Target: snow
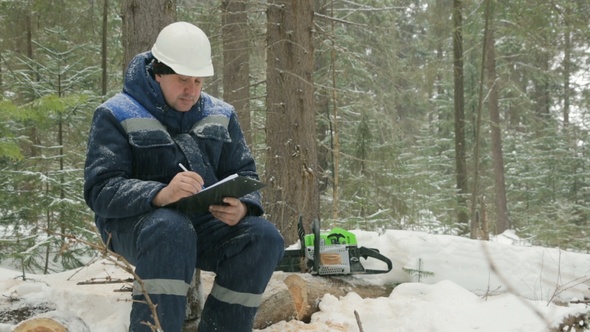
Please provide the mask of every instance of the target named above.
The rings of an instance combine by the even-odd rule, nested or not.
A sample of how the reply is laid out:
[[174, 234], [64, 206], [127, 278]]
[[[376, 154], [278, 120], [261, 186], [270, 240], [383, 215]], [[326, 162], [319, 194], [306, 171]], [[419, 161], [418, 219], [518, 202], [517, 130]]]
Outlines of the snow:
[[[386, 297], [363, 299], [354, 292], [339, 298], [326, 293], [319, 305], [320, 309], [307, 324], [299, 321], [280, 322], [257, 332], [300, 331], [359, 331], [356, 313], [364, 331], [376, 332], [383, 331], [405, 332], [416, 331], [477, 331], [481, 332], [514, 331], [548, 331], [556, 328], [569, 316], [590, 315], [588, 305], [570, 303], [574, 300], [583, 300], [590, 297], [590, 255], [527, 245], [512, 232], [507, 232], [489, 241], [478, 241], [455, 236], [389, 230], [382, 234], [356, 230], [359, 245], [378, 249], [393, 262], [394, 269], [387, 274], [354, 276], [344, 278], [360, 278], [372, 284], [400, 284]], [[77, 282], [106, 277], [126, 279], [130, 276], [106, 260], [100, 260], [78, 270], [46, 275], [27, 275], [27, 281], [23, 281], [19, 272], [5, 268], [0, 268], [0, 309], [15, 308], [22, 306], [48, 306], [63, 314], [81, 317], [92, 332], [110, 332], [127, 331], [131, 303], [129, 293], [115, 291], [126, 284], [77, 285]], [[370, 259], [362, 262], [366, 268], [383, 269], [382, 263]], [[0, 332], [8, 332], [17, 322], [0, 324]], [[577, 321], [588, 332], [587, 319]]]

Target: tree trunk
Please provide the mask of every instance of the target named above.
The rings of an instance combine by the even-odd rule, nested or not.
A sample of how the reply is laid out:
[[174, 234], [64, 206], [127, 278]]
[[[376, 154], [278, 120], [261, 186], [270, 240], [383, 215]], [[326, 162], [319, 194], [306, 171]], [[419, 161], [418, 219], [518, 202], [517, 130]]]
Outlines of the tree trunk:
[[[502, 148], [501, 130], [499, 110], [499, 98], [498, 87], [496, 83], [495, 39], [494, 34], [494, 21], [493, 16], [490, 12], [490, 21], [488, 35], [486, 39], [486, 61], [487, 83], [489, 91], [488, 105], [490, 116], [492, 155], [495, 186], [496, 229], [496, 234], [502, 233], [510, 227], [508, 215], [506, 194], [504, 164]], [[494, 6], [491, 2], [490, 6]]]
[[456, 174], [458, 201], [458, 224], [467, 226], [468, 220], [466, 197], [468, 193], [467, 180], [465, 130], [464, 99], [464, 78], [463, 61], [462, 38], [462, 0], [453, 0], [453, 15], [454, 29], [453, 36], [454, 100], [454, 107], [455, 117], [454, 121], [455, 133], [455, 154]]
[[136, 54], [150, 50], [158, 35], [161, 29], [176, 20], [176, 0], [123, 0], [122, 5], [122, 40], [124, 51], [124, 55], [123, 72], [125, 72], [128, 64]]
[[[318, 118], [316, 130], [316, 137], [318, 142], [326, 142], [317, 146], [318, 169], [317, 180], [319, 193], [325, 191], [330, 183], [330, 174], [334, 174], [333, 163], [330, 162], [331, 156], [333, 149], [332, 127], [330, 122], [331, 116], [330, 104], [331, 96], [330, 89], [326, 88], [327, 84], [319, 83], [315, 88], [315, 107]], [[322, 49], [322, 44], [325, 41], [321, 38], [314, 38], [314, 73], [323, 73], [321, 77], [315, 76], [315, 78], [321, 82], [326, 82], [329, 80], [330, 52], [326, 49]], [[328, 0], [314, 0], [314, 13], [327, 16]]]
[[[434, 30], [436, 34], [436, 41], [435, 53], [436, 63], [444, 64], [446, 51], [445, 52], [443, 42], [446, 35], [446, 28], [447, 24], [445, 18], [447, 15], [446, 5], [443, 0], [436, 0], [434, 8], [435, 15], [438, 19], [434, 21]], [[440, 121], [435, 122], [438, 124], [436, 129], [442, 137], [450, 137], [450, 132], [448, 126], [443, 124], [451, 121], [449, 112], [445, 112], [442, 114], [434, 114], [431, 112], [428, 114], [432, 114], [435, 116], [429, 115], [429, 120], [433, 120], [436, 116]], [[446, 92], [444, 81], [443, 72], [444, 70], [441, 68], [437, 70], [434, 86], [436, 90], [437, 99], [442, 97]]]
[[240, 124], [244, 133], [248, 145], [252, 146], [252, 141], [249, 100], [250, 96], [249, 89], [250, 82], [249, 77], [249, 50], [250, 52], [248, 33], [247, 0], [238, 1], [236, 0], [224, 0], [221, 5], [222, 11], [223, 64], [223, 99], [234, 106], [240, 119]]
[[107, 45], [108, 41], [108, 14], [109, 0], [103, 0], [102, 30], [102, 34], [101, 35], [102, 39], [101, 44], [101, 65], [102, 69], [101, 80], [101, 95], [105, 97], [107, 93], [108, 81], [108, 55], [107, 51], [108, 51]]
[[572, 62], [572, 29], [570, 26], [570, 18], [572, 14], [572, 10], [571, 6], [567, 5], [565, 7], [565, 16], [564, 23], [565, 27], [564, 36], [564, 43], [563, 74], [563, 109], [562, 113], [564, 130], [568, 129], [570, 120], [569, 119], [572, 90], [570, 86], [570, 80], [572, 68], [571, 64]]
[[315, 136], [315, 113], [313, 102], [314, 92], [312, 76], [313, 72], [313, 46], [312, 42], [313, 14], [311, 1], [285, 0], [270, 0], [267, 11], [267, 118], [266, 123], [267, 135], [266, 139], [267, 147], [266, 180], [268, 186], [265, 190], [268, 217], [275, 223], [285, 238], [286, 243], [294, 243], [297, 238], [297, 221], [302, 214], [307, 225], [319, 215], [319, 196], [317, 188], [317, 152]]
[[[340, 150], [340, 145], [338, 119], [339, 119], [338, 106], [336, 76], [336, 48], [335, 41], [336, 37], [334, 20], [331, 20], [330, 25], [333, 38], [331, 40], [330, 61], [331, 65], [330, 68], [332, 88], [331, 98], [332, 104], [332, 112], [330, 121], [331, 125], [332, 139], [332, 159], [333, 165], [332, 184], [332, 219], [336, 221], [339, 219], [339, 196], [340, 182], [339, 178]], [[330, 15], [334, 18], [334, 1], [330, 1]], [[363, 212], [362, 216], [364, 220], [364, 206], [362, 207]]]

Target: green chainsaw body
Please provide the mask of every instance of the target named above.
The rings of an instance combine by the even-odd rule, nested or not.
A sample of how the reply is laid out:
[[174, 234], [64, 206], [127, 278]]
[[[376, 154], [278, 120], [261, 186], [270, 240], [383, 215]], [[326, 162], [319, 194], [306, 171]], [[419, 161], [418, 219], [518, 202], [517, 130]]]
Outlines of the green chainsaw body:
[[[309, 272], [315, 275], [325, 276], [332, 275], [369, 274], [388, 273], [392, 268], [392, 263], [388, 258], [379, 253], [377, 249], [359, 247], [357, 241], [355, 234], [341, 228], [334, 228], [330, 231], [322, 234], [319, 229], [319, 222], [312, 223], [313, 233], [305, 235], [301, 219], [299, 222], [298, 229], [301, 245], [301, 249], [295, 249], [285, 250], [284, 256], [277, 268], [277, 270], [288, 272]], [[366, 259], [370, 257], [384, 262], [387, 266], [387, 270], [377, 270], [365, 269], [361, 262], [361, 258]]]

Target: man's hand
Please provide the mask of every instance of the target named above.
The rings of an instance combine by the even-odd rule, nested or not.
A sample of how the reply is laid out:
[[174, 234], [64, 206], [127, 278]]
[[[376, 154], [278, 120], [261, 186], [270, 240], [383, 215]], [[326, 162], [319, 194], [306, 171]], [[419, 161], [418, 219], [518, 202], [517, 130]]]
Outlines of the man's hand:
[[185, 172], [178, 172], [169, 184], [158, 192], [152, 201], [153, 205], [161, 207], [179, 200], [179, 199], [193, 195], [201, 191], [203, 187], [204, 182], [202, 178], [198, 173], [190, 171]]
[[210, 213], [216, 218], [230, 226], [233, 226], [239, 223], [239, 221], [245, 217], [247, 212], [246, 205], [237, 198], [226, 197], [222, 200], [227, 205], [211, 205], [209, 208]]

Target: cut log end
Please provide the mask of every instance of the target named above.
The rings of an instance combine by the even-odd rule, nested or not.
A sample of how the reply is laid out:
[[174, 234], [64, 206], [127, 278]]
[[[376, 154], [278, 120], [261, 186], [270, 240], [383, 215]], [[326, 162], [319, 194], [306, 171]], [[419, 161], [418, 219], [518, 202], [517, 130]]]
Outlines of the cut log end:
[[301, 320], [305, 317], [308, 310], [308, 303], [307, 294], [308, 294], [306, 282], [300, 277], [296, 275], [289, 275], [284, 281], [291, 295], [296, 312], [296, 316], [297, 320]]
[[68, 332], [68, 330], [60, 323], [51, 318], [33, 318], [28, 320], [24, 321], [19, 324], [14, 328], [13, 332]]
[[50, 311], [28, 319], [21, 322], [14, 327], [13, 332], [90, 332], [90, 330], [85, 322], [81, 318], [69, 313], [54, 311]]

